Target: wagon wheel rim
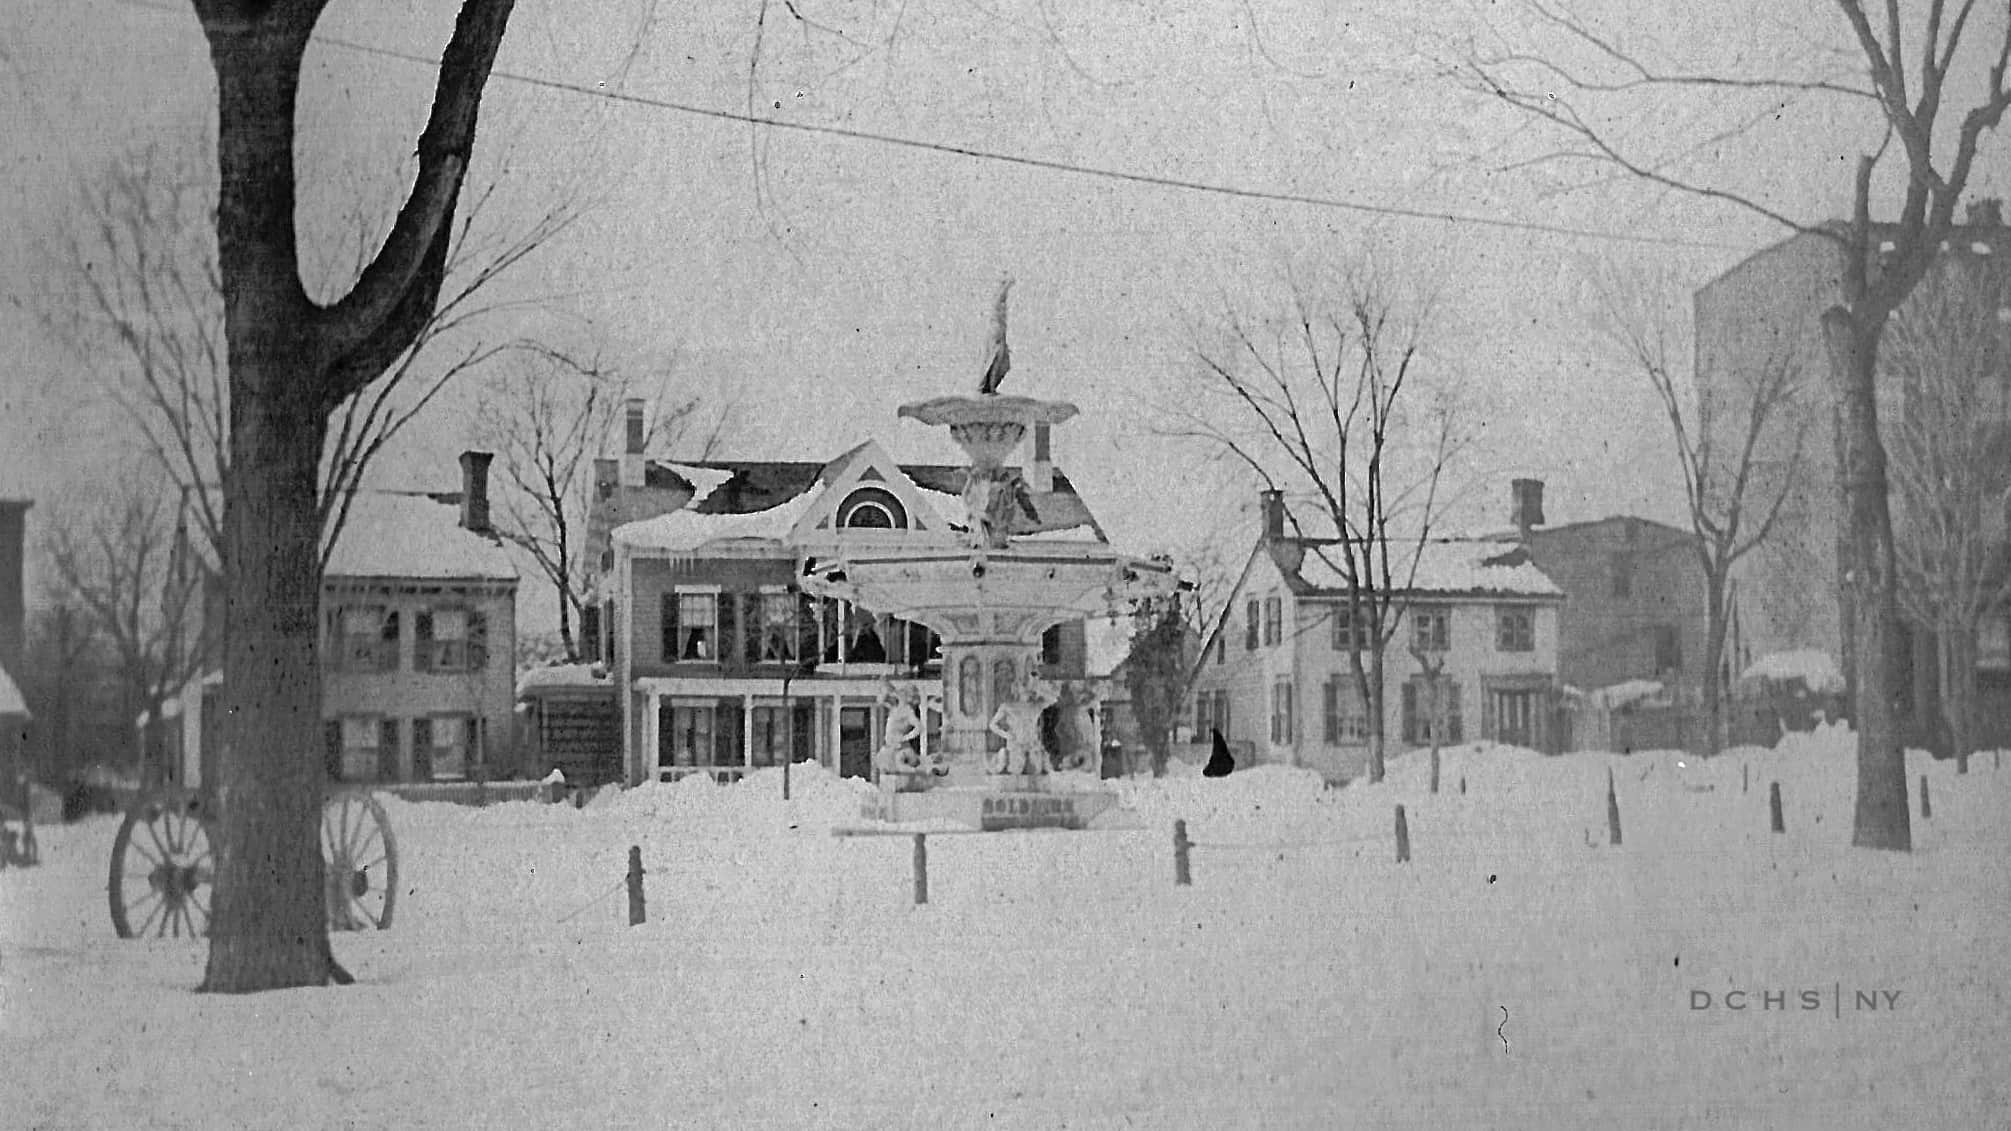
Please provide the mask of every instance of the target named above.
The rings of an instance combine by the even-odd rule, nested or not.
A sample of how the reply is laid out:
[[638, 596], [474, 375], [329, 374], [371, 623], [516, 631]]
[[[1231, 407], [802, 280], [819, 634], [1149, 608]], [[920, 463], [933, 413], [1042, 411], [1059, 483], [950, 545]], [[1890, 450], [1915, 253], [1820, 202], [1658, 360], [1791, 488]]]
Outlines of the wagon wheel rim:
[[330, 797], [324, 805], [321, 832], [322, 849], [327, 869], [327, 900], [331, 930], [387, 929], [391, 924], [397, 889], [397, 850], [389, 822], [379, 802], [371, 795], [343, 792]]
[[210, 894], [216, 876], [212, 829], [194, 796], [179, 792], [151, 798], [129, 810], [115, 838], [107, 892], [115, 931], [121, 938], [206, 936], [210, 921]]

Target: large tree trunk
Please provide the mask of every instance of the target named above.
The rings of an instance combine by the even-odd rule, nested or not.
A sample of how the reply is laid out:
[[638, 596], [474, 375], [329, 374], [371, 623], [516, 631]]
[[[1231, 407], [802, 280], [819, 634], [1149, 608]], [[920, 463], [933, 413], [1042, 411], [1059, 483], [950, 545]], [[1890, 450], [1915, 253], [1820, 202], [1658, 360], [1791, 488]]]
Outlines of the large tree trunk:
[[1368, 710], [1370, 728], [1368, 754], [1369, 783], [1374, 784], [1384, 781], [1386, 766], [1386, 710], [1384, 644], [1380, 644], [1371, 652], [1367, 673], [1362, 671], [1358, 655], [1355, 660], [1358, 683], [1366, 693], [1363, 698]]
[[1714, 755], [1724, 750], [1727, 744], [1727, 732], [1721, 671], [1724, 661], [1729, 619], [1725, 593], [1726, 581], [1723, 570], [1713, 570], [1707, 577], [1707, 639], [1704, 659], [1703, 702], [1707, 725], [1707, 754]]
[[1944, 627], [1939, 640], [1941, 704], [1959, 774], [1967, 774], [1969, 757], [1975, 743], [1976, 654], [1973, 625], [1952, 624]]
[[301, 335], [310, 309], [296, 271], [292, 134], [299, 65], [310, 29], [269, 19], [207, 29], [219, 83], [219, 265], [224, 277], [230, 380], [230, 463], [224, 486], [223, 718], [217, 795], [221, 830], [204, 992], [250, 992], [347, 980], [331, 957], [318, 830], [324, 785], [317, 640], [320, 539], [318, 473], [327, 409], [315, 393], [318, 357]]
[[1859, 847], [1910, 851], [1910, 824], [1904, 755], [1899, 728], [1894, 629], [1897, 621], [1896, 566], [1889, 507], [1886, 457], [1878, 428], [1874, 375], [1878, 338], [1883, 320], [1865, 329], [1842, 307], [1834, 307], [1824, 313], [1822, 324], [1839, 405], [1841, 475], [1844, 503], [1839, 547], [1847, 552], [1839, 610], [1849, 643], [1858, 751], [1858, 779], [1852, 843]]

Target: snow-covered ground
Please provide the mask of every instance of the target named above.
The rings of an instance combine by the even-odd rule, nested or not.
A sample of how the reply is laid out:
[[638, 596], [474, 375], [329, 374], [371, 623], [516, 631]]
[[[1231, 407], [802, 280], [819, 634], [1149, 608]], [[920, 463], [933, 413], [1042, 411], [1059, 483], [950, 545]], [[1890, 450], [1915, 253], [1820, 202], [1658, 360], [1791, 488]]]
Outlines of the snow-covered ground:
[[[1446, 752], [1441, 793], [1428, 795], [1424, 759], [1403, 759], [1383, 786], [1324, 791], [1311, 776], [1273, 768], [1125, 784], [1123, 806], [1137, 831], [930, 836], [928, 905], [912, 904], [910, 839], [831, 836], [857, 819], [856, 787], [798, 768], [796, 800], [784, 803], [774, 771], [725, 789], [699, 781], [627, 791], [582, 810], [523, 802], [480, 809], [386, 801], [401, 849], [401, 891], [392, 930], [335, 937], [357, 986], [225, 998], [193, 994], [205, 956], [200, 941], [114, 939], [103, 894], [113, 821], [44, 829], [42, 868], [0, 871], [0, 1125], [28, 1127], [1631, 1127], [1985, 1127], [2011, 1119], [2006, 941], [2011, 939], [2011, 774], [1985, 753], [1966, 778], [1919, 758], [1933, 797], [1910, 856], [1848, 849], [1852, 776], [1845, 735], [1828, 733], [1688, 765], [1676, 754], [1550, 757], [1471, 745]], [[648, 924], [629, 928], [620, 881], [633, 843], [647, 866]], [[1193, 836], [1193, 886], [1173, 885], [1172, 820]], [[1415, 861], [1393, 860], [1395, 804], [1406, 806]], [[1623, 845], [1608, 844], [1605, 792], [1610, 767], [1623, 821]], [[1781, 782], [1788, 832], [1768, 832], [1767, 783]]]

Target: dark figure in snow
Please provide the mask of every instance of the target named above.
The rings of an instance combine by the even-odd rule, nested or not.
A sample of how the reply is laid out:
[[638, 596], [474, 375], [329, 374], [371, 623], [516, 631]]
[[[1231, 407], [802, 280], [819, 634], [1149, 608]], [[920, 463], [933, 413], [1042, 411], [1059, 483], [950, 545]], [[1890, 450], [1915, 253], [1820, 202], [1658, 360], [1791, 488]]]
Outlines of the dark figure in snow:
[[1202, 772], [1204, 777], [1216, 778], [1229, 776], [1234, 769], [1235, 763], [1226, 741], [1219, 730], [1211, 730], [1212, 740], [1212, 753]]

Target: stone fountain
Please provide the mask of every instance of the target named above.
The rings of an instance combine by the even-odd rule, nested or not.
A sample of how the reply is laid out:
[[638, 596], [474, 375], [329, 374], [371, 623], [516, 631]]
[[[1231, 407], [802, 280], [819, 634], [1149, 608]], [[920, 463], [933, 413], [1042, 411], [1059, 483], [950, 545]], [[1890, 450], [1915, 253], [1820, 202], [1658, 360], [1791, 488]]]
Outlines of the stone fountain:
[[[999, 291], [989, 363], [976, 396], [944, 396], [901, 406], [898, 415], [946, 428], [971, 461], [963, 496], [969, 532], [960, 543], [924, 548], [876, 548], [849, 553], [840, 560], [812, 562], [803, 580], [804, 589], [925, 625], [939, 635], [943, 662], [942, 741], [925, 763], [913, 761], [911, 773], [883, 773], [883, 789], [865, 806], [868, 819], [899, 822], [946, 820], [978, 829], [1037, 827], [1081, 828], [1113, 804], [1116, 796], [1106, 789], [1053, 779], [1051, 755], [1042, 747], [1038, 719], [1057, 693], [1038, 676], [1042, 633], [1063, 622], [1123, 611], [1132, 599], [1170, 594], [1179, 584], [1169, 563], [1124, 556], [1089, 532], [1041, 531], [1036, 537], [1037, 499], [1008, 460], [1034, 426], [1062, 424], [1078, 414], [1075, 404], [999, 394], [996, 389], [1009, 364], [1004, 328], [1006, 281]], [[993, 735], [1004, 738], [1003, 750], [991, 750]]]

